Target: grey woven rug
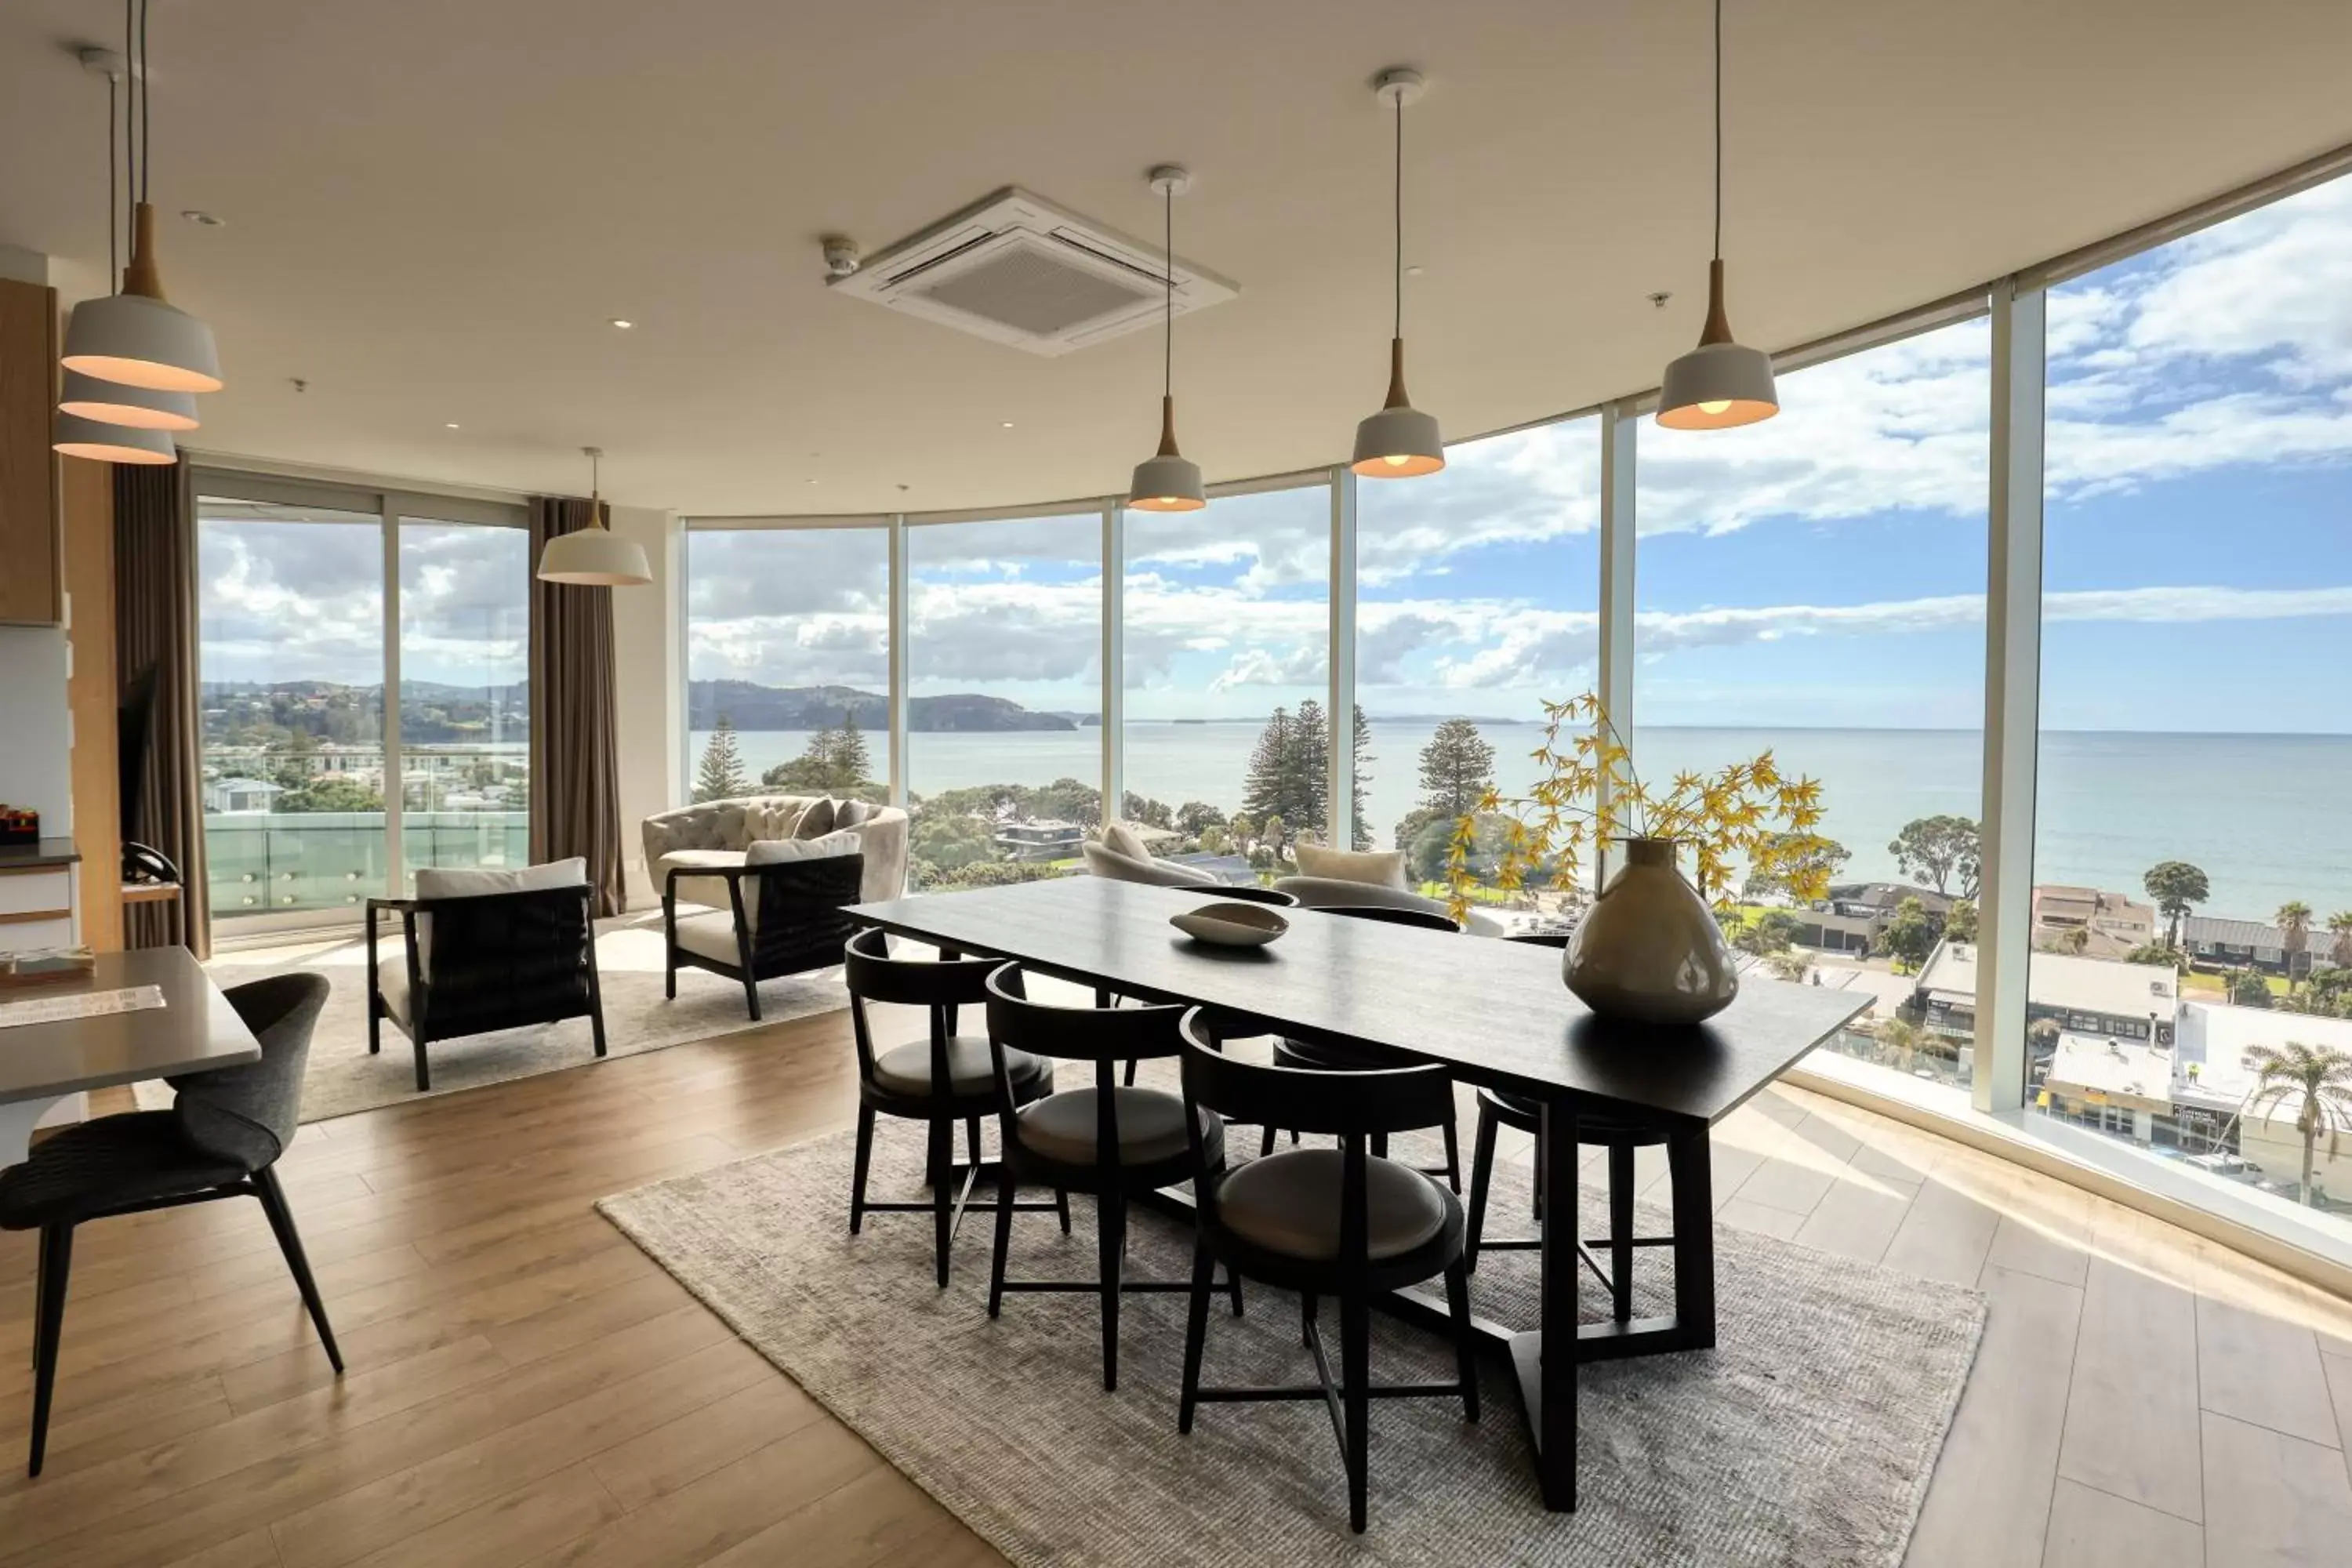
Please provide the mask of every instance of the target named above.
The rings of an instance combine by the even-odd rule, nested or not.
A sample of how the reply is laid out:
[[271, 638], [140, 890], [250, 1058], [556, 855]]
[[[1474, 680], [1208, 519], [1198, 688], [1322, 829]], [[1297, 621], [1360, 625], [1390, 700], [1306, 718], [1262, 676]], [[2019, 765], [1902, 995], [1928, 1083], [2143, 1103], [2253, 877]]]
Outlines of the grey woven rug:
[[[853, 1139], [847, 1132], [604, 1200], [602, 1211], [775, 1363], [1017, 1565], [1263, 1564], [1898, 1564], [1973, 1358], [1984, 1319], [1980, 1296], [1741, 1231], [1718, 1226], [1719, 1348], [1712, 1352], [1588, 1366], [1580, 1374], [1580, 1506], [1574, 1516], [1542, 1511], [1528, 1463], [1518, 1397], [1497, 1366], [1487, 1369], [1480, 1425], [1465, 1425], [1455, 1400], [1390, 1400], [1373, 1405], [1369, 1534], [1349, 1534], [1344, 1470], [1322, 1406], [1309, 1404], [1204, 1406], [1191, 1437], [1174, 1430], [1185, 1312], [1182, 1295], [1129, 1295], [1122, 1307], [1120, 1390], [1103, 1393], [1094, 1296], [1011, 1295], [997, 1322], [984, 1315], [992, 1215], [967, 1217], [947, 1291], [932, 1286], [930, 1224], [921, 1214], [871, 1216], [861, 1238], [845, 1231]], [[1295, 1297], [1251, 1282], [1243, 1320], [1220, 1306], [1209, 1322], [1204, 1383], [1311, 1383]], [[1090, 1200], [1073, 1198], [1076, 1235], [1063, 1238], [1050, 1213], [1017, 1216], [1010, 1277], [1089, 1279], [1095, 1267]], [[1486, 1253], [1474, 1279], [1474, 1306], [1504, 1323], [1534, 1325], [1537, 1298], [1533, 1253]], [[1375, 1314], [1375, 1382], [1450, 1381], [1448, 1345]], [[1190, 1229], [1145, 1214], [1132, 1226], [1129, 1278], [1180, 1279], [1189, 1274]], [[922, 1132], [884, 1118], [877, 1141], [874, 1196], [919, 1195]], [[1502, 1166], [1491, 1235], [1525, 1226], [1525, 1175]], [[1653, 1254], [1643, 1310], [1664, 1310], [1672, 1270]], [[1664, 1213], [1643, 1213], [1645, 1233], [1668, 1229]]]

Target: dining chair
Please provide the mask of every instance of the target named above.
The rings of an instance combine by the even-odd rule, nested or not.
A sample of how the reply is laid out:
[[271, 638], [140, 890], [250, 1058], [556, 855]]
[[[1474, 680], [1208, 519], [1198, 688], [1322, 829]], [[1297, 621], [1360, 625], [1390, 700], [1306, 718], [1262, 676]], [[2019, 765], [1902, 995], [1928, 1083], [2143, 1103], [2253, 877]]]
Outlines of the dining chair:
[[[1188, 889], [1214, 895], [1217, 899], [1255, 903], [1284, 909], [1298, 907], [1298, 900], [1295, 896], [1277, 889], [1252, 884], [1232, 885], [1219, 884], [1213, 887], [1201, 887]], [[1131, 1087], [1137, 1082], [1138, 1063], [1131, 1061], [1125, 1064], [1123, 1082]], [[1097, 1005], [1114, 1005], [1118, 999], [1115, 994], [1106, 989], [1097, 989]]]
[[[936, 1278], [941, 1289], [950, 1282], [951, 1247], [982, 1167], [981, 1119], [998, 1113], [999, 1086], [986, 1039], [956, 1032], [961, 1007], [985, 1005], [987, 974], [1003, 961], [942, 952], [935, 963], [894, 956], [885, 931], [868, 928], [845, 943], [844, 963], [859, 1075], [859, 1104], [849, 1224], [852, 1236], [861, 1234], [865, 1215], [874, 1212], [929, 1212], [933, 1215]], [[928, 1202], [874, 1202], [866, 1197], [877, 1114], [928, 1124], [927, 1178], [933, 1191]], [[1012, 1052], [1006, 1063], [1010, 1096], [1016, 1110], [1053, 1092], [1053, 1063], [1024, 1052]], [[892, 1046], [877, 1046], [868, 1007], [873, 1003], [923, 1008], [929, 1025], [924, 1037]], [[957, 1122], [966, 1129], [968, 1161], [959, 1179], [951, 1153]], [[1068, 1232], [1066, 1195], [1057, 1191], [1055, 1201], [1022, 1204], [1023, 1208], [1058, 1211]]]
[[[1683, 1174], [1697, 1150], [1664, 1124], [1626, 1115], [1598, 1116], [1588, 1110], [1579, 1115], [1576, 1131], [1580, 1146], [1599, 1146], [1606, 1152], [1609, 1264], [1603, 1269], [1588, 1243], [1580, 1246], [1580, 1258], [1611, 1293], [1612, 1319], [1620, 1323], [1631, 1321], [1633, 1309], [1633, 1263], [1637, 1248], [1674, 1246], [1675, 1236], [1644, 1237], [1634, 1235], [1635, 1151], [1662, 1144], [1668, 1149], [1669, 1180], [1696, 1178]], [[1474, 1144], [1465, 1268], [1474, 1271], [1482, 1250], [1538, 1250], [1540, 1237], [1488, 1239], [1485, 1234], [1499, 1128], [1507, 1126], [1536, 1136], [1531, 1200], [1532, 1217], [1541, 1223], [1549, 1175], [1544, 1164], [1540, 1101], [1482, 1087], [1476, 1093], [1479, 1119]], [[1505, 940], [1555, 949], [1566, 948], [1571, 933], [1534, 931], [1513, 933]]]
[[[1465, 1421], [1478, 1420], [1479, 1403], [1465, 1264], [1464, 1214], [1455, 1194], [1427, 1173], [1370, 1152], [1372, 1139], [1450, 1121], [1454, 1108], [1450, 1076], [1437, 1065], [1330, 1073], [1246, 1063], [1219, 1051], [1202, 1009], [1187, 1014], [1181, 1072], [1187, 1125], [1196, 1139], [1221, 1115], [1244, 1121], [1273, 1122], [1337, 1137], [1337, 1148], [1298, 1148], [1207, 1173], [1196, 1183], [1198, 1226], [1178, 1426], [1189, 1436], [1200, 1403], [1320, 1400], [1330, 1409], [1348, 1478], [1351, 1530], [1367, 1528], [1370, 1402], [1375, 1397], [1460, 1397]], [[1220, 1262], [1232, 1272], [1300, 1294], [1303, 1342], [1313, 1361], [1317, 1383], [1305, 1387], [1204, 1387], [1200, 1383], [1213, 1272]], [[1457, 1379], [1450, 1384], [1375, 1385], [1370, 1382], [1369, 1311], [1374, 1297], [1444, 1276], [1454, 1340]], [[1340, 1320], [1340, 1372], [1335, 1378], [1318, 1322], [1318, 1299], [1337, 1297]]]
[[314, 1025], [331, 990], [325, 976], [299, 971], [230, 987], [223, 994], [261, 1046], [259, 1062], [171, 1078], [178, 1097], [171, 1109], [110, 1115], [68, 1128], [36, 1145], [27, 1161], [0, 1172], [0, 1230], [39, 1230], [35, 1335], [35, 1384], [28, 1475], [37, 1478], [43, 1468], [75, 1230], [89, 1221], [221, 1199], [251, 1196], [261, 1205], [333, 1370], [340, 1376], [344, 1366], [274, 1165], [296, 1134], [305, 1067]]
[[[1272, 1055], [1276, 1066], [1322, 1072], [1350, 1072], [1383, 1069], [1394, 1064], [1391, 1061], [1341, 1047], [1281, 1037], [1276, 1042]], [[1321, 907], [1317, 913], [1454, 934], [1462, 930], [1449, 916], [1423, 910], [1381, 905], [1337, 905]], [[1444, 1164], [1423, 1168], [1443, 1177], [1457, 1195], [1462, 1188], [1457, 1128], [1451, 1116], [1443, 1121]], [[1260, 1154], [1262, 1158], [1274, 1152], [1278, 1131], [1270, 1125], [1263, 1130]], [[1384, 1159], [1388, 1152], [1386, 1134], [1376, 1135], [1372, 1152]], [[1299, 1129], [1286, 1129], [1294, 1144], [1299, 1142]]]
[[[1223, 1168], [1223, 1123], [1192, 1124], [1179, 1095], [1116, 1082], [1119, 1062], [1175, 1057], [1182, 1047], [1181, 1006], [1058, 1006], [1030, 1000], [1024, 970], [1010, 962], [995, 969], [986, 980], [990, 1048], [999, 1092], [1002, 1162], [988, 1313], [994, 1320], [1006, 1292], [1093, 1292], [1100, 1299], [1104, 1388], [1116, 1390], [1120, 1298], [1123, 1293], [1184, 1291], [1187, 1282], [1128, 1279], [1124, 1271], [1129, 1201], [1134, 1196], [1197, 1179]], [[1096, 1195], [1098, 1272], [1095, 1281], [1013, 1280], [1006, 1279], [1015, 1189], [1022, 1181]], [[1063, 1090], [1015, 1108], [1013, 1090], [1013, 1068], [1021, 1055], [1094, 1064], [1092, 1086]], [[1239, 1275], [1229, 1277], [1233, 1311], [1244, 1311]]]

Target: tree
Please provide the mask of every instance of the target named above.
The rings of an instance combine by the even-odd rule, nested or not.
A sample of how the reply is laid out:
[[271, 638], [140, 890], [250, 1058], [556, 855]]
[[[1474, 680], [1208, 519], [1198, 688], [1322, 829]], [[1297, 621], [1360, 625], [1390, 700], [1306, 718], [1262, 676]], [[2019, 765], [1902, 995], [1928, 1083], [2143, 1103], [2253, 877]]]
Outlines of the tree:
[[2180, 923], [2192, 910], [2194, 906], [2210, 898], [2210, 883], [2206, 873], [2192, 864], [2178, 860], [2165, 860], [2149, 868], [2143, 878], [2143, 887], [2168, 923], [2166, 945], [2178, 947]]
[[828, 758], [835, 774], [844, 789], [854, 789], [870, 776], [871, 763], [866, 744], [857, 724], [854, 710], [845, 710], [841, 727], [834, 732], [833, 747]]
[[2074, 955], [2085, 954], [2090, 942], [2090, 932], [2087, 927], [2077, 926], [2059, 932], [2052, 942], [2051, 951]]
[[1955, 900], [1946, 916], [1944, 936], [1953, 942], [1970, 942], [1977, 941], [1979, 929], [1979, 910], [1976, 902], [1969, 898]]
[[1917, 970], [1933, 951], [1938, 937], [1937, 927], [1919, 899], [1908, 896], [1901, 900], [1894, 916], [1878, 938], [1879, 950], [1909, 970]]
[[1474, 722], [1463, 718], [1444, 721], [1420, 753], [1421, 806], [1450, 820], [1470, 813], [1494, 786], [1495, 749], [1481, 737]]
[[1371, 731], [1360, 703], [1353, 706], [1351, 784], [1352, 796], [1350, 847], [1359, 852], [1370, 850], [1374, 845], [1374, 837], [1365, 810], [1370, 786], [1369, 764], [1378, 759], [1369, 753]]
[[1761, 956], [1785, 952], [1791, 947], [1798, 922], [1793, 915], [1785, 910], [1769, 910], [1744, 924], [1732, 938], [1734, 945], [1746, 952]]
[[[1851, 852], [1839, 843], [1823, 838], [1814, 849], [1782, 863], [1779, 870], [1769, 873], [1750, 870], [1742, 889], [1749, 899], [1790, 894], [1790, 878], [1818, 870], [1822, 878], [1832, 878], [1851, 858]], [[1774, 848], [1813, 836], [1785, 831], [1766, 835], [1764, 844]]]
[[2132, 948], [2126, 955], [2126, 963], [2168, 965], [2178, 973], [2186, 973], [2189, 965], [2187, 956], [2180, 949], [2165, 942], [2153, 942]]
[[1884, 1052], [1888, 1056], [1899, 1058], [1898, 1065], [1901, 1070], [1909, 1071], [1913, 1066], [1920, 1037], [1920, 1031], [1916, 1026], [1899, 1018], [1889, 1018], [1878, 1026], [1877, 1037]]
[[2339, 910], [2330, 915], [2326, 921], [2326, 928], [2331, 936], [2330, 961], [2337, 969], [2352, 969], [2352, 910]]
[[842, 726], [823, 729], [810, 737], [801, 756], [768, 768], [760, 780], [764, 786], [801, 793], [852, 795], [869, 786], [870, 758], [862, 734], [857, 727], [854, 711], [845, 710]]
[[1792, 950], [1786, 950], [1768, 955], [1766, 964], [1776, 978], [1791, 983], [1801, 983], [1811, 967], [1811, 958], [1805, 953]]
[[1267, 816], [1284, 812], [1296, 727], [1286, 708], [1277, 706], [1262, 730], [1247, 764], [1244, 790], [1243, 814], [1261, 822]]
[[723, 713], [719, 716], [699, 763], [694, 798], [698, 802], [731, 798], [747, 794], [750, 788], [738, 752], [735, 728], [730, 717]]
[[2273, 997], [2266, 978], [2258, 972], [2249, 969], [2237, 972], [2230, 980], [2228, 994], [2231, 1002], [2238, 1005], [2264, 1008], [2272, 1007]]
[[1186, 801], [1174, 813], [1173, 823], [1178, 831], [1191, 837], [1200, 837], [1209, 828], [1227, 826], [1227, 817], [1219, 808], [1199, 801]]
[[2304, 959], [2307, 952], [2313, 913], [2311, 907], [2300, 900], [2291, 900], [2280, 907], [2274, 915], [2273, 923], [2281, 931], [2282, 947], [2290, 991], [2294, 990], [2297, 978], [2298, 961]]
[[2315, 1142], [2322, 1131], [2327, 1133], [2330, 1159], [2337, 1155], [2340, 1131], [2352, 1128], [2352, 1053], [2289, 1041], [2277, 1047], [2258, 1045], [2245, 1048], [2242, 1060], [2256, 1070], [2256, 1084], [2246, 1109], [2264, 1115], [2293, 1103], [2304, 1147], [2301, 1183], [2301, 1199], [2307, 1206], [2314, 1202], [2313, 1182]]
[[1961, 816], [1945, 815], [1916, 819], [1906, 825], [1887, 848], [1905, 875], [1925, 878], [1938, 893], [1950, 893], [1957, 879], [1959, 896], [1973, 900], [1978, 896], [1980, 862], [1978, 823]]
[[1330, 737], [1324, 710], [1316, 700], [1302, 700], [1294, 717], [1290, 742], [1283, 769], [1285, 802], [1282, 814], [1293, 836], [1323, 837], [1328, 822], [1326, 782], [1328, 775]]

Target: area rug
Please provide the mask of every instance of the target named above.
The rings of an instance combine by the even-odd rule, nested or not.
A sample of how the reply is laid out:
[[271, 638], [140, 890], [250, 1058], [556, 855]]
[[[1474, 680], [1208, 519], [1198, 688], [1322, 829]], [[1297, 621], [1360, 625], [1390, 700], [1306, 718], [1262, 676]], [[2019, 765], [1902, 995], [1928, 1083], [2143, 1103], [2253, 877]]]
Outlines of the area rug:
[[[291, 970], [314, 970], [330, 977], [331, 993], [314, 1031], [300, 1116], [307, 1123], [543, 1073], [594, 1065], [592, 1030], [584, 1018], [455, 1039], [429, 1046], [433, 1089], [421, 1097], [415, 1087], [413, 1050], [406, 1037], [388, 1022], [382, 1026], [382, 1054], [367, 1051], [367, 973], [363, 941], [351, 940], [217, 954], [205, 966], [223, 987]], [[740, 984], [703, 970], [680, 970], [676, 1001], [664, 996], [664, 942], [659, 914], [625, 916], [599, 922], [596, 947], [609, 1060], [759, 1026], [749, 1018]], [[836, 969], [761, 983], [762, 1025], [782, 1022], [847, 1006], [840, 971]], [[135, 1097], [144, 1109], [170, 1103], [169, 1087], [155, 1081], [138, 1085]], [[379, 958], [399, 952], [397, 938], [379, 943]]]
[[[1580, 1511], [1558, 1516], [1540, 1509], [1517, 1394], [1497, 1364], [1484, 1376], [1482, 1422], [1469, 1426], [1453, 1399], [1376, 1401], [1370, 1430], [1370, 1533], [1348, 1532], [1345, 1474], [1323, 1407], [1310, 1404], [1205, 1405], [1191, 1437], [1174, 1430], [1184, 1332], [1182, 1295], [1129, 1295], [1122, 1306], [1120, 1389], [1104, 1394], [1095, 1297], [1015, 1294], [993, 1323], [985, 1315], [991, 1218], [971, 1215], [959, 1239], [951, 1287], [933, 1289], [929, 1222], [920, 1215], [877, 1215], [856, 1239], [845, 1230], [854, 1137], [847, 1132], [604, 1200], [602, 1211], [760, 1351], [1013, 1562], [1027, 1568], [1145, 1563], [1449, 1565], [1470, 1564], [1898, 1564], [1976, 1351], [1984, 1312], [1978, 1295], [1729, 1227], [1718, 1227], [1719, 1349], [1589, 1366], [1580, 1373]], [[1251, 1283], [1243, 1320], [1219, 1305], [1208, 1330], [1205, 1384], [1311, 1383], [1295, 1297]], [[1064, 1238], [1049, 1213], [1017, 1218], [1010, 1277], [1087, 1279], [1094, 1273], [1090, 1201], [1073, 1198], [1076, 1234]], [[1533, 1326], [1538, 1301], [1534, 1253], [1485, 1254], [1473, 1281], [1475, 1310], [1507, 1324]], [[1446, 1382], [1454, 1375], [1447, 1342], [1375, 1315], [1375, 1382]], [[1191, 1232], [1172, 1218], [1142, 1214], [1131, 1227], [1130, 1279], [1187, 1277]], [[875, 1155], [876, 1194], [919, 1195], [921, 1131], [885, 1119]], [[1665, 1310], [1672, 1275], [1661, 1258], [1642, 1289], [1643, 1312]], [[1496, 1236], [1525, 1213], [1524, 1175], [1517, 1198], [1497, 1197]], [[1658, 1235], [1667, 1216], [1645, 1211], [1641, 1227]]]

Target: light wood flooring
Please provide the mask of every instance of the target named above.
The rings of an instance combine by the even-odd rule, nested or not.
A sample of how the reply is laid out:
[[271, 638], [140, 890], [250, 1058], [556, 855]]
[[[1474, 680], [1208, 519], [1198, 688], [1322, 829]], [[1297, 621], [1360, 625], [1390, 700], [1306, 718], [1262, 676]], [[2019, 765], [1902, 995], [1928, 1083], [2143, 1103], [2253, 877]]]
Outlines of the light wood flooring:
[[[793, 1563], [793, 1568], [995, 1563], [1002, 1560], [749, 1349], [592, 1209], [597, 1197], [844, 1127], [856, 1102], [845, 1015], [838, 1014], [310, 1127], [280, 1166], [350, 1365], [338, 1383], [317, 1347], [256, 1205], [222, 1204], [95, 1224], [79, 1235], [48, 1474], [28, 1483], [18, 1464], [29, 1402], [31, 1238], [0, 1238], [0, 1568], [345, 1568]], [[1986, 1291], [1989, 1328], [1909, 1556], [1917, 1568], [2352, 1563], [2352, 1307], [2168, 1226], [1954, 1144], [1800, 1090], [1767, 1094], [1719, 1130], [1715, 1175], [1724, 1221]], [[967, 1227], [958, 1267], [983, 1267], [985, 1227]], [[1525, 1182], [1526, 1140], [1513, 1140], [1505, 1183]]]

